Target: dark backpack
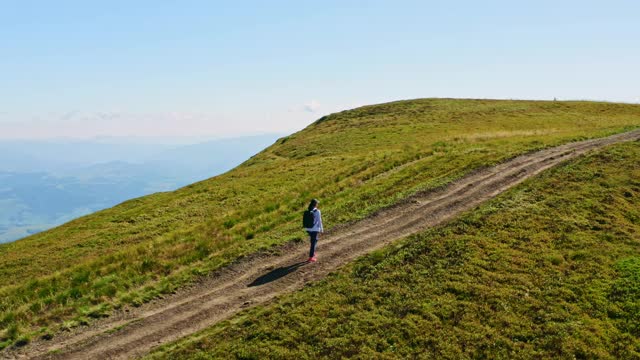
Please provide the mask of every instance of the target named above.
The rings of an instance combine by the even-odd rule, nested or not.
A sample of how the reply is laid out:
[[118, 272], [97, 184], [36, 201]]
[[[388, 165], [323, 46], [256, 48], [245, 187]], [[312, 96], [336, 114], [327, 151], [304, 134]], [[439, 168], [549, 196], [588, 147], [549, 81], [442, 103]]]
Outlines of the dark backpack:
[[306, 228], [311, 228], [314, 226], [315, 218], [312, 210], [305, 210], [303, 216], [303, 227]]

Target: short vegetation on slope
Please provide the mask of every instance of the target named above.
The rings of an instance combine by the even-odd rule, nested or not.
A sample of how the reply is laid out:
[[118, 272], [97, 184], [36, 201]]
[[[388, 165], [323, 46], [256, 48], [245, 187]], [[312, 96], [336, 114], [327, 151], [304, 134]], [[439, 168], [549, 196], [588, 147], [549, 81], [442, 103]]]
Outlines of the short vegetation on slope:
[[140, 304], [173, 291], [178, 287], [244, 256], [291, 241], [301, 241], [304, 235], [299, 228], [300, 212], [310, 197], [319, 197], [327, 214], [328, 228], [362, 218], [415, 192], [436, 188], [479, 168], [492, 165], [522, 153], [570, 141], [607, 135], [640, 126], [640, 106], [610, 103], [426, 99], [367, 106], [324, 117], [302, 131], [282, 139], [230, 172], [170, 193], [160, 193], [129, 201], [115, 207], [76, 220], [54, 229], [0, 247], [0, 347], [29, 342], [29, 336], [49, 337], [60, 329], [69, 329], [109, 314], [115, 308]]
[[640, 142], [619, 145], [559, 167], [529, 180], [450, 224], [432, 229], [362, 258], [319, 283], [287, 296], [272, 304], [246, 311], [197, 335], [157, 351], [150, 358], [239, 359], [373, 358], [508, 359], [554, 358], [579, 359], [640, 359]]

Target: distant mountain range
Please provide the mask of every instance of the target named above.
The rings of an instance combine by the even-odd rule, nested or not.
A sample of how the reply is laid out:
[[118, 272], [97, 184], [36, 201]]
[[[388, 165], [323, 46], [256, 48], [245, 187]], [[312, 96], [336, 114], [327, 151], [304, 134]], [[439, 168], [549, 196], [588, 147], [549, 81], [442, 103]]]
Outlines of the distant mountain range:
[[170, 191], [188, 184], [211, 177], [229, 170], [275, 141], [280, 134], [261, 135], [214, 140], [188, 145], [141, 143], [135, 143], [135, 138], [120, 142], [116, 139], [89, 141], [0, 141], [0, 242], [9, 242], [63, 223], [77, 217], [107, 208], [126, 200], [160, 191]]

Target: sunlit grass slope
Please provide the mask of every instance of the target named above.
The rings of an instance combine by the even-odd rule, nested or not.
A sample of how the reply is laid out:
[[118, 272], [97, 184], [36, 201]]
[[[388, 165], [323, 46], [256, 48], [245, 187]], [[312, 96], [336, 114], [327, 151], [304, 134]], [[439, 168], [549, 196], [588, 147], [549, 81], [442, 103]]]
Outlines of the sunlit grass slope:
[[424, 232], [362, 258], [319, 283], [282, 298], [273, 304], [246, 311], [197, 335], [155, 352], [153, 358], [240, 359], [305, 359], [354, 357], [363, 359], [422, 358], [445, 359], [640, 359], [640, 142], [615, 146], [549, 171], [520, 185], [450, 224]]
[[133, 200], [16, 242], [0, 246], [0, 343], [25, 342], [29, 339], [20, 335], [55, 332], [59, 327], [70, 328], [108, 314], [111, 309], [130, 304], [136, 305], [168, 292], [200, 275], [225, 265], [239, 257], [290, 241], [300, 240], [304, 235], [299, 228], [300, 212], [310, 197], [320, 197], [328, 228], [361, 218], [416, 191], [438, 187], [480, 167], [491, 165], [525, 152], [570, 141], [607, 135], [640, 126], [640, 106], [614, 103], [423, 99], [368, 106], [323, 117], [302, 131], [282, 139], [230, 172], [170, 193], [161, 193]]

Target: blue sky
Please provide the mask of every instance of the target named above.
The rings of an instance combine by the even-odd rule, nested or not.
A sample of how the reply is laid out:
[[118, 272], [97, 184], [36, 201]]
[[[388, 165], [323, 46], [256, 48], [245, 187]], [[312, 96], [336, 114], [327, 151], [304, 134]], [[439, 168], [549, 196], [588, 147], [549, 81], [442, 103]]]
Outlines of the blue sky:
[[583, 99], [640, 102], [640, 2], [630, 1], [183, 1], [0, 1], [0, 138], [23, 138], [117, 136], [227, 136], [249, 133], [297, 131], [321, 115], [365, 104], [420, 97], [455, 97], [544, 99]]

